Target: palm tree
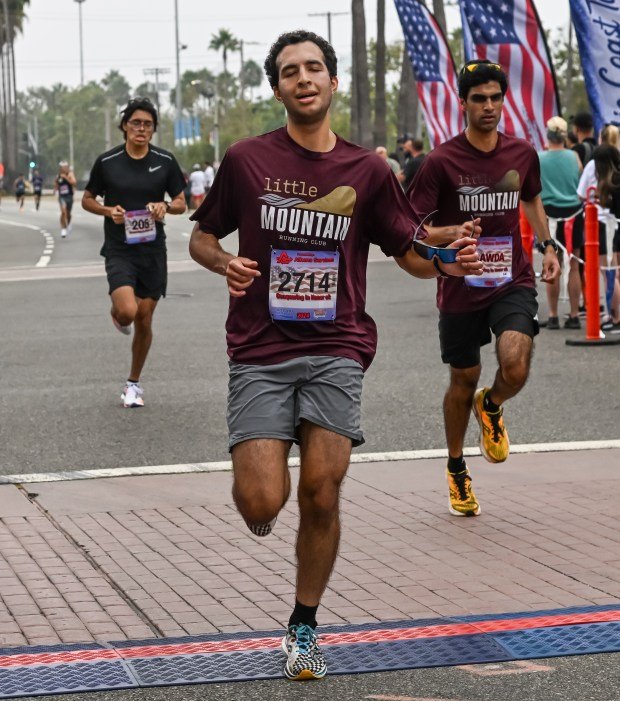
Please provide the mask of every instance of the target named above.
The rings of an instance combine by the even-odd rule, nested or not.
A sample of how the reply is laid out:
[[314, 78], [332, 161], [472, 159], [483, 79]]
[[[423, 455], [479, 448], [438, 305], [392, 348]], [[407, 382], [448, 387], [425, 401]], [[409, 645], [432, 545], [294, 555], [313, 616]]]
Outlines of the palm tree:
[[352, 0], [352, 75], [351, 98], [351, 136], [352, 140], [366, 147], [372, 147], [372, 135], [370, 113], [370, 87], [369, 87], [364, 4], [363, 0]]
[[446, 22], [444, 4], [444, 0], [433, 0], [433, 13], [444, 33], [447, 35], [447, 26]]
[[17, 167], [17, 150], [18, 146], [17, 131], [16, 76], [14, 50], [14, 40], [17, 34], [21, 33], [26, 15], [25, 7], [29, 4], [29, 0], [1, 0], [0, 9], [0, 70], [1, 74], [0, 91], [0, 107], [2, 114], [2, 118], [0, 138], [5, 146], [4, 156], [9, 170], [14, 171]]
[[387, 113], [385, 87], [386, 60], [385, 25], [385, 0], [377, 0], [377, 32], [375, 66], [375, 103], [374, 126], [374, 146], [386, 145], [387, 139], [386, 112]]
[[397, 129], [399, 136], [406, 133], [417, 136], [419, 128], [418, 120], [419, 110], [417, 87], [410, 58], [404, 46], [401, 70], [400, 88], [398, 97], [397, 116]]
[[218, 34], [213, 34], [209, 45], [209, 49], [217, 51], [221, 50], [222, 54], [224, 69], [224, 73], [227, 73], [227, 60], [229, 51], [239, 51], [239, 41], [228, 29], [220, 29]]

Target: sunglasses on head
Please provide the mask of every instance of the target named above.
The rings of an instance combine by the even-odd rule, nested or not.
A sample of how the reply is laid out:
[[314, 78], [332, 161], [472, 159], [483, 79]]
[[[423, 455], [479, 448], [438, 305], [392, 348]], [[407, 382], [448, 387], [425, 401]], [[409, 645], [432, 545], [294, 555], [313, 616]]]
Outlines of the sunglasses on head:
[[495, 63], [477, 62], [467, 64], [463, 67], [462, 72], [463, 73], [466, 71], [470, 72], [470, 73], [475, 71], [481, 67], [486, 67], [490, 68], [494, 70], [501, 71], [503, 70], [500, 64]]

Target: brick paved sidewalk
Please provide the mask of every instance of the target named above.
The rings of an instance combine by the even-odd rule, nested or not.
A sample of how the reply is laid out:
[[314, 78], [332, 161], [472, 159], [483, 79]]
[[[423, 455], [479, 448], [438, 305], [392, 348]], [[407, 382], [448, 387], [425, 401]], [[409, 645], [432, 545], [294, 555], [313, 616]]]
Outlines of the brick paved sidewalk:
[[[281, 628], [287, 620], [293, 601], [294, 541], [298, 510], [293, 499], [279, 518], [274, 534], [263, 540], [251, 537], [231, 503], [229, 472], [29, 484], [27, 490], [12, 485], [0, 486], [0, 645], [44, 644]], [[352, 465], [344, 490], [342, 544], [336, 569], [319, 612], [320, 624], [518, 611], [616, 603], [620, 600], [620, 533], [618, 527], [617, 475], [620, 468], [620, 450], [514, 455], [507, 465], [491, 466], [478, 458], [469, 460], [483, 514], [477, 519], [460, 519], [448, 515], [443, 460], [425, 460]]]

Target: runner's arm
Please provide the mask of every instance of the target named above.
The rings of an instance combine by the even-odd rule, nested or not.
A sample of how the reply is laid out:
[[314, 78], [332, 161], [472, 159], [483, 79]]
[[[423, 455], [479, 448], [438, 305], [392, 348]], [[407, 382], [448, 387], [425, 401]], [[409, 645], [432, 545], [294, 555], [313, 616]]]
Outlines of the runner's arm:
[[119, 204], [113, 207], [103, 205], [96, 199], [96, 195], [85, 189], [82, 199], [82, 206], [85, 210], [94, 214], [112, 218], [115, 223], [122, 224], [125, 211]]
[[472, 238], [461, 238], [451, 244], [449, 248], [461, 248], [456, 263], [449, 264], [438, 261], [439, 271], [433, 262], [422, 259], [413, 249], [409, 249], [403, 257], [395, 257], [397, 264], [404, 270], [413, 276], [424, 279], [440, 277], [442, 273], [448, 276], [459, 277], [482, 274], [483, 265], [478, 256], [476, 249], [476, 240]]
[[[547, 219], [540, 195], [537, 195], [534, 199], [527, 201], [522, 200], [521, 203], [526, 217], [540, 241], [545, 241], [551, 238]], [[541, 281], [548, 283], [552, 283], [560, 276], [561, 272], [560, 265], [555, 250], [552, 246], [548, 245], [544, 251], [543, 266], [541, 277]]]
[[243, 257], [236, 257], [222, 249], [218, 239], [215, 235], [203, 232], [196, 223], [192, 232], [189, 247], [190, 256], [199, 264], [212, 271], [226, 277], [229, 293], [234, 297], [241, 297], [246, 295], [245, 290], [253, 283], [255, 278], [261, 276], [257, 262]]
[[467, 221], [461, 224], [439, 227], [428, 225], [424, 227], [428, 234], [425, 242], [431, 245], [439, 246], [451, 243], [462, 237], [471, 237], [478, 238], [481, 233], [480, 218], [477, 218], [473, 221]]
[[179, 194], [172, 199], [167, 208], [165, 202], [151, 202], [147, 203], [146, 208], [152, 213], [155, 220], [162, 221], [166, 213], [175, 215], [184, 213], [186, 209], [185, 198], [182, 190]]

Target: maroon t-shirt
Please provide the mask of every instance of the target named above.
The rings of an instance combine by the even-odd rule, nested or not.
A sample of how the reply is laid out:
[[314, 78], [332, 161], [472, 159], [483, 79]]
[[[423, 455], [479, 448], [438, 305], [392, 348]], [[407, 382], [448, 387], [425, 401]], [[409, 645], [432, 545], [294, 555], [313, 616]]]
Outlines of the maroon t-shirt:
[[[375, 323], [365, 310], [367, 261], [370, 243], [376, 243], [387, 256], [403, 256], [412, 245], [415, 216], [402, 190], [387, 163], [370, 151], [338, 138], [334, 149], [327, 153], [308, 151], [292, 140], [285, 127], [263, 135], [245, 139], [231, 146], [223, 159], [209, 194], [190, 219], [198, 221], [201, 230], [221, 238], [239, 229], [239, 256], [257, 261], [261, 274], [240, 298], [231, 297], [226, 327], [229, 356], [237, 363], [269, 365], [304, 355], [329, 355], [351, 358], [367, 369], [376, 353], [377, 334]], [[273, 321], [269, 307], [271, 249], [339, 252], [336, 316], [333, 321]]]
[[528, 258], [523, 249], [519, 221], [521, 200], [530, 201], [542, 191], [538, 154], [526, 141], [499, 133], [496, 148], [490, 152], [483, 152], [471, 145], [463, 132], [438, 147], [426, 157], [407, 194], [417, 216], [421, 219], [438, 209], [429, 219], [434, 226], [456, 225], [470, 220], [471, 216], [481, 218], [482, 237], [512, 237], [512, 280], [498, 287], [474, 287], [467, 285], [463, 278], [438, 278], [437, 305], [441, 312], [452, 313], [475, 311], [487, 306], [513, 286], [534, 286], [534, 273]]

